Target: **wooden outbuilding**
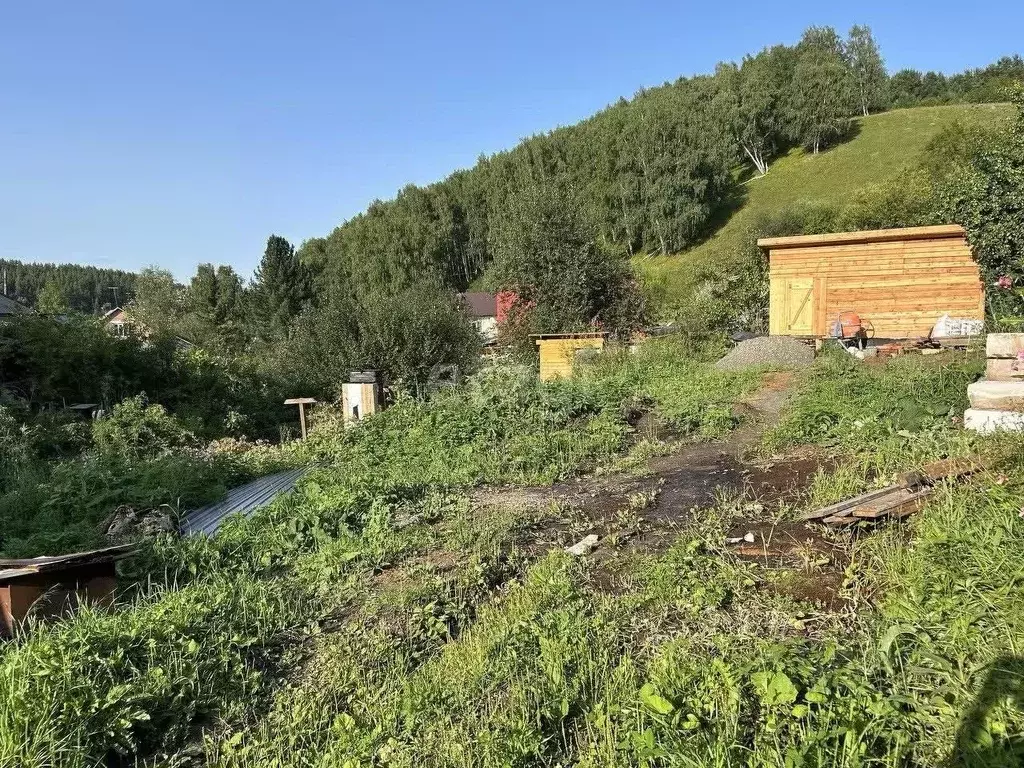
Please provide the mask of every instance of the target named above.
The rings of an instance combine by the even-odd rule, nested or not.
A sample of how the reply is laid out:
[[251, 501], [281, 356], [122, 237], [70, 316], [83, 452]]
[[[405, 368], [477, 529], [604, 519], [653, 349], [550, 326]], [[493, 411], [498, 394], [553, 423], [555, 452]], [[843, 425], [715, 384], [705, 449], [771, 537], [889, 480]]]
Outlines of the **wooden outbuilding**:
[[133, 543], [91, 551], [48, 557], [14, 560], [0, 560], [0, 637], [12, 637], [21, 621], [31, 612], [41, 618], [49, 618], [65, 614], [84, 601], [102, 605], [111, 605], [117, 583], [116, 562], [134, 552], [137, 547]]
[[571, 377], [575, 360], [586, 350], [592, 350], [597, 353], [604, 349], [607, 332], [588, 332], [582, 333], [541, 334], [532, 336], [539, 349], [540, 364], [539, 369], [539, 378], [544, 381], [560, 377]]
[[980, 273], [962, 227], [955, 225], [934, 226], [759, 239], [758, 246], [768, 251], [770, 276], [770, 334], [818, 338], [827, 336], [841, 313], [855, 313], [871, 323], [876, 338], [898, 339], [928, 336], [941, 316], [969, 320], [984, 320], [984, 293]]

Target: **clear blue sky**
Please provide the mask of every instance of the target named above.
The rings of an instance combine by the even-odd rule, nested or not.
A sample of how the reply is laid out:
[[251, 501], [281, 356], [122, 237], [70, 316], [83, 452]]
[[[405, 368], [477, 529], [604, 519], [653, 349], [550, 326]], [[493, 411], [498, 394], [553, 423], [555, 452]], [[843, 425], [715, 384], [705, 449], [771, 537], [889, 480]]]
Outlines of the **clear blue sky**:
[[981, 65], [1024, 48], [1024, 4], [1017, 2], [739, 2], [557, 2], [378, 2], [174, 0], [4, 2], [0, 11], [0, 257], [37, 261], [69, 261], [134, 269], [155, 263], [186, 279], [199, 261], [232, 264], [245, 276], [256, 266], [270, 232], [296, 241], [325, 234], [376, 198], [391, 197], [404, 183], [428, 183], [528, 135], [580, 119], [639, 88], [700, 72], [777, 42], [793, 43], [808, 25], [832, 24], [844, 33], [853, 22], [871, 25], [891, 71], [907, 66], [950, 72]]

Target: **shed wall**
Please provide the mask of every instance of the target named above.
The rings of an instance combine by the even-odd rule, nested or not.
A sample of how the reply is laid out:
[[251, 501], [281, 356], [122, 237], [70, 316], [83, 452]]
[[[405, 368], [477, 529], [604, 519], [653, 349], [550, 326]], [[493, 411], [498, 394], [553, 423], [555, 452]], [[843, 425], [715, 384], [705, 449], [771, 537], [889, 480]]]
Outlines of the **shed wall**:
[[[984, 319], [984, 299], [979, 270], [964, 234], [946, 234], [902, 240], [893, 239], [891, 229], [885, 238], [860, 242], [770, 245], [770, 329], [772, 334], [825, 336], [839, 312], [854, 311], [872, 323], [878, 338], [902, 338], [928, 335], [937, 320], [945, 313], [958, 318]], [[793, 307], [801, 292], [792, 287], [813, 280], [813, 290], [808, 307]], [[810, 313], [810, 334], [803, 326]], [[789, 238], [791, 244], [804, 238]], [[866, 238], [876, 233], [864, 233]]]
[[565, 338], [537, 339], [539, 349], [540, 363], [539, 377], [543, 382], [559, 377], [569, 378], [572, 374], [576, 352], [581, 349], [592, 348], [600, 350], [604, 348], [604, 339], [600, 337], [584, 337], [580, 338]]

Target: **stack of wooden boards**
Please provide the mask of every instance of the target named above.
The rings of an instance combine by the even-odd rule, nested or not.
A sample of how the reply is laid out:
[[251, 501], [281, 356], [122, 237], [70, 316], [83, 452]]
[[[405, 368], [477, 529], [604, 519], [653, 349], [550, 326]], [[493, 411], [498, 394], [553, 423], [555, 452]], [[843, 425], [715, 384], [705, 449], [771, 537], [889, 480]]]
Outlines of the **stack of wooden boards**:
[[986, 379], [972, 384], [967, 388], [971, 407], [964, 416], [964, 427], [982, 433], [990, 433], [999, 430], [1024, 431], [1024, 333], [997, 333], [988, 335], [986, 342], [986, 354], [987, 358]]
[[986, 468], [982, 461], [964, 458], [938, 461], [903, 476], [898, 483], [868, 492], [844, 501], [803, 514], [797, 519], [818, 522], [835, 527], [843, 527], [862, 522], [902, 518], [919, 510], [933, 491], [935, 484], [942, 480], [966, 477]]

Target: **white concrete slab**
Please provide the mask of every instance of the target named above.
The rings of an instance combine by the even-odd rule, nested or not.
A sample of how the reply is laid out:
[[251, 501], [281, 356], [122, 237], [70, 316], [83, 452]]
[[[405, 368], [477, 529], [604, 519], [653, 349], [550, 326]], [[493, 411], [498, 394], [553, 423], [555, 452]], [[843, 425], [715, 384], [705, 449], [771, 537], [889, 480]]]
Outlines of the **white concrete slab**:
[[983, 434], [989, 434], [999, 431], [1012, 431], [1017, 432], [1024, 431], [1024, 413], [1010, 411], [969, 409], [964, 413], [964, 428]]

